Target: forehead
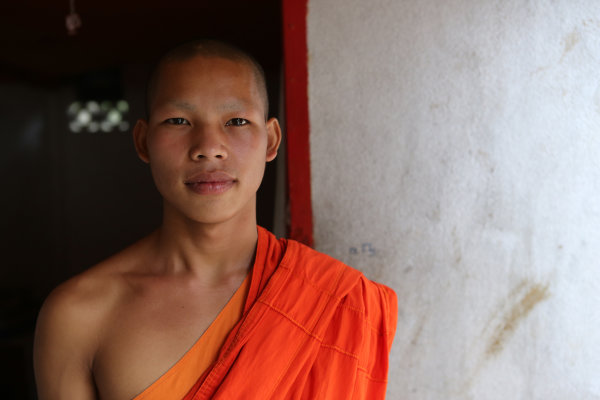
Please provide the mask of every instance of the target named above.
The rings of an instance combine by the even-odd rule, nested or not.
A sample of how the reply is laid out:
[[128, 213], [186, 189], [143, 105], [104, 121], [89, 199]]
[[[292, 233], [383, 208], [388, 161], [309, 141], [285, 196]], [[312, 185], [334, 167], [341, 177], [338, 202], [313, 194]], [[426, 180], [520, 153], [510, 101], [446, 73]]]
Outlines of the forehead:
[[173, 97], [184, 97], [198, 95], [206, 95], [215, 97], [228, 96], [234, 96], [252, 99], [260, 103], [260, 94], [254, 71], [248, 62], [218, 57], [195, 56], [188, 59], [180, 60], [167, 60], [160, 65], [157, 71], [152, 96], [152, 103], [160, 102]]

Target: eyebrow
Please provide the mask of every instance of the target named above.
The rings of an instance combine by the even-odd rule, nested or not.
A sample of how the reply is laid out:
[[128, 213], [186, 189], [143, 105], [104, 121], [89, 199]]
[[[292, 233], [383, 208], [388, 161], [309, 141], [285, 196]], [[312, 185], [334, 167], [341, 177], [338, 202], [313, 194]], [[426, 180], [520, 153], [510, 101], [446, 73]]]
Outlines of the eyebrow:
[[[245, 110], [252, 107], [253, 102], [242, 99], [238, 99], [237, 98], [225, 102], [221, 104], [216, 107], [221, 111], [227, 112], [230, 111], [234, 111]], [[178, 109], [190, 111], [195, 111], [197, 107], [192, 103], [186, 101], [176, 100], [172, 100], [167, 102], [170, 105]]]
[[224, 111], [234, 111], [247, 109], [250, 105], [251, 107], [251, 102], [246, 101], [237, 99], [236, 100], [228, 101], [220, 105], [219, 105], [218, 109]]
[[192, 111], [196, 109], [196, 107], [192, 104], [184, 101], [174, 100], [173, 101], [169, 101], [168, 103], [179, 109], [182, 109]]

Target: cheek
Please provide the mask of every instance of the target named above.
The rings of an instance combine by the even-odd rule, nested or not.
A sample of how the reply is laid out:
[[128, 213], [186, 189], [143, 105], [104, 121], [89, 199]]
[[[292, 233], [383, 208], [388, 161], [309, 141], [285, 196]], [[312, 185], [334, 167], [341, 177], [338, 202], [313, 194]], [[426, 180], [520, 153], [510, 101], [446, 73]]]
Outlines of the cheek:
[[156, 185], [160, 192], [165, 195], [164, 191], [174, 182], [174, 178], [178, 171], [183, 160], [181, 151], [185, 148], [180, 141], [173, 140], [166, 135], [157, 135], [150, 138], [148, 142], [148, 151], [151, 171]]
[[231, 143], [232, 149], [235, 154], [238, 154], [246, 160], [261, 160], [261, 162], [266, 162], [266, 152], [267, 144], [266, 135], [260, 133], [241, 136]]
[[160, 162], [164, 160], [169, 160], [172, 162], [175, 157], [181, 155], [181, 152], [185, 150], [185, 144], [181, 139], [174, 135], [165, 135], [157, 134], [151, 136], [148, 141], [148, 150], [150, 158], [150, 163], [155, 162]]
[[254, 137], [254, 138], [237, 142], [235, 146], [234, 153], [238, 155], [239, 159], [239, 168], [243, 169], [248, 183], [249, 183], [253, 190], [256, 190], [262, 181], [264, 173], [266, 161], [266, 149], [267, 147], [266, 138], [258, 137]]

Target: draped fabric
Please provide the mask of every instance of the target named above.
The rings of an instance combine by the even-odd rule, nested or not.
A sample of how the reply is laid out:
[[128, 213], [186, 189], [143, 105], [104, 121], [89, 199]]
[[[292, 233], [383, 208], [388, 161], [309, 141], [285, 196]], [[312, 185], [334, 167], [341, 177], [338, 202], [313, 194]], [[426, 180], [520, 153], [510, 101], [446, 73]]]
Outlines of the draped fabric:
[[[396, 327], [397, 303], [395, 292], [385, 286], [368, 280], [358, 271], [334, 259], [292, 240], [278, 239], [263, 228], [258, 227], [258, 241], [254, 265], [251, 274], [208, 330], [184, 356], [181, 360], [134, 400], [182, 399], [187, 400], [214, 399], [362, 399], [375, 400], [384, 398], [387, 380], [388, 357]], [[206, 337], [215, 337], [214, 330], [223, 331], [225, 325], [228, 333], [219, 333], [226, 339], [217, 339], [220, 346], [211, 345]], [[230, 319], [233, 314], [236, 319], [224, 325], [220, 319]]]
[[358, 271], [332, 258], [291, 240], [279, 239], [259, 226], [259, 236], [255, 263], [243, 315], [226, 339], [215, 362], [200, 377], [184, 399], [189, 400], [214, 399], [384, 399], [387, 381], [388, 357], [396, 327], [397, 315], [397, 301], [395, 293], [386, 286], [368, 280]]

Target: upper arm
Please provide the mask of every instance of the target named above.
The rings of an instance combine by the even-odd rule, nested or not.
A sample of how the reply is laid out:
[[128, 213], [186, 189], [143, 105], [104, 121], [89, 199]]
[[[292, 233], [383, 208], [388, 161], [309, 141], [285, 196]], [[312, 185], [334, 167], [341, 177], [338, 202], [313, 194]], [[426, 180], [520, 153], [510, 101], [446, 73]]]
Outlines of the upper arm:
[[93, 354], [93, 337], [91, 333], [89, 315], [77, 297], [66, 289], [58, 289], [53, 292], [45, 302], [38, 317], [34, 345], [34, 367], [39, 400], [70, 399], [79, 399], [83, 400], [96, 399], [96, 394], [91, 369]]

